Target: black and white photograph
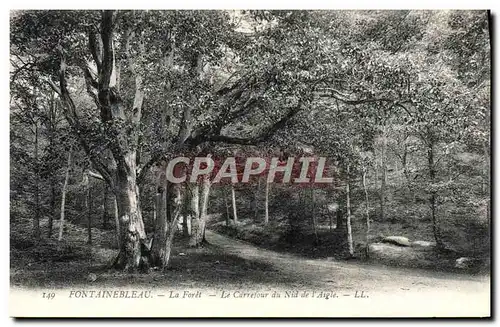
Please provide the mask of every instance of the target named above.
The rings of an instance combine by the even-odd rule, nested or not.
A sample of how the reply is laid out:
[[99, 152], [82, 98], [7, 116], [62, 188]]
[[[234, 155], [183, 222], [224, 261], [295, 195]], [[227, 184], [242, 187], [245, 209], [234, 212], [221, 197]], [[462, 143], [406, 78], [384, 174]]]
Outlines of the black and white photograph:
[[132, 317], [291, 318], [454, 317], [491, 318], [492, 217], [491, 182], [492, 13], [488, 10], [274, 10], [268, 9], [158, 10], [23, 10], [9, 11], [9, 151], [10, 189], [9, 238], [10, 266], [9, 316], [14, 317]]

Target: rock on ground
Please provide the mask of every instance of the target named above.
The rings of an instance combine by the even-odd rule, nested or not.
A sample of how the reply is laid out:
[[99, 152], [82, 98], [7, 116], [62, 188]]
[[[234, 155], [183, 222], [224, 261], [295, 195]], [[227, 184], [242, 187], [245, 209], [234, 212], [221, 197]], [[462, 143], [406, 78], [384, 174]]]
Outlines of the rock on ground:
[[369, 247], [369, 255], [371, 259], [375, 259], [380, 262], [387, 264], [399, 266], [424, 267], [432, 264], [429, 259], [427, 253], [418, 248], [397, 245], [384, 243], [372, 243]]
[[436, 244], [435, 242], [423, 241], [415, 241], [411, 243], [411, 246], [416, 247], [427, 248], [431, 248], [436, 246]]
[[408, 238], [400, 236], [387, 236], [389, 237], [385, 237], [382, 241], [382, 243], [387, 243], [402, 246], [410, 246], [411, 244]]

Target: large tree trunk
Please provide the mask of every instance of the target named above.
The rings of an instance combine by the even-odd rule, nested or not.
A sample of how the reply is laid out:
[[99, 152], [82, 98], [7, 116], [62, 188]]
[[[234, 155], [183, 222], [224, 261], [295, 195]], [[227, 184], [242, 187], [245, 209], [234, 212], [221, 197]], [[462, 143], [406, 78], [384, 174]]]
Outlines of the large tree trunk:
[[113, 198], [114, 213], [114, 217], [116, 234], [116, 244], [117, 248], [120, 248], [121, 246], [120, 224], [119, 217], [117, 199], [115, 194]]
[[[181, 194], [181, 186], [178, 184], [169, 184], [168, 197], [166, 196], [168, 192], [158, 192], [157, 197], [157, 206], [158, 210], [157, 219], [155, 223], [155, 234], [153, 240], [151, 255], [152, 255], [153, 265], [163, 270], [168, 266], [173, 241], [178, 222], [183, 206], [183, 198]], [[166, 211], [167, 206], [172, 208], [171, 218], [170, 222], [168, 221]]]
[[104, 187], [104, 192], [102, 206], [102, 227], [103, 229], [107, 229], [109, 226], [109, 217], [107, 208], [108, 200], [109, 193], [108, 190], [109, 189], [107, 184], [105, 184]]
[[167, 233], [167, 237], [165, 247], [163, 263], [163, 269], [168, 265], [171, 252], [171, 249], [177, 226], [180, 215], [182, 211], [182, 196], [180, 190], [180, 184], [172, 184], [171, 190], [169, 192], [170, 195], [168, 200], [171, 204], [172, 210], [171, 221]]
[[354, 251], [352, 234], [351, 217], [350, 193], [350, 165], [348, 162], [347, 167], [347, 173], [346, 194], [346, 208], [347, 216], [346, 223], [347, 231], [346, 229], [347, 243], [347, 247], [348, 255], [351, 257], [355, 256], [354, 255]]
[[152, 247], [151, 250], [152, 261], [155, 266], [163, 268], [167, 265], [166, 258], [166, 250], [168, 226], [168, 221], [166, 213], [167, 201], [167, 192], [163, 186], [158, 187], [155, 201], [156, 205], [155, 205], [157, 212], [155, 223]]
[[201, 184], [201, 188], [197, 185], [193, 187], [191, 192], [194, 193], [195, 192], [200, 194], [191, 197], [192, 202], [196, 200], [199, 204], [192, 204], [191, 207], [195, 210], [198, 212], [192, 212], [191, 225], [192, 226], [190, 239], [188, 244], [193, 247], [198, 247], [203, 243], [204, 239], [205, 230], [208, 211], [208, 202], [211, 184], [208, 178], [204, 178]]
[[69, 179], [70, 170], [71, 170], [72, 151], [70, 150], [68, 154], [68, 158], [66, 171], [65, 178], [62, 189], [60, 216], [59, 230], [58, 241], [60, 242], [62, 239], [64, 227], [65, 211], [66, 192]]
[[141, 261], [141, 243], [146, 237], [142, 216], [139, 203], [139, 189], [136, 183], [136, 161], [135, 152], [130, 152], [125, 155], [125, 162], [119, 162], [117, 169], [117, 181], [116, 192], [118, 211], [120, 226], [120, 252], [115, 263], [116, 268], [128, 271], [134, 271], [139, 268]]
[[[143, 81], [140, 68], [145, 52], [144, 37], [142, 33], [134, 34], [131, 28], [127, 30], [122, 41], [123, 55], [116, 55], [113, 42], [117, 35], [114, 31], [116, 20], [114, 11], [108, 10], [101, 12], [101, 21], [99, 30], [100, 40], [93, 32], [89, 33], [89, 49], [96, 66], [98, 79], [95, 84], [91, 82], [87, 73], [85, 80], [88, 93], [96, 103], [99, 110], [102, 123], [108, 127], [106, 135], [109, 139], [109, 149], [112, 153], [116, 165], [116, 169], [107, 166], [98, 152], [88, 144], [85, 138], [80, 137], [79, 141], [95, 167], [110, 186], [116, 196], [120, 235], [120, 251], [114, 263], [116, 268], [132, 271], [138, 269], [141, 262], [141, 240], [146, 239], [139, 201], [139, 189], [137, 183], [137, 150], [139, 146], [140, 126], [144, 96]], [[59, 93], [64, 104], [64, 112], [66, 119], [78, 136], [83, 134], [82, 126], [76, 113], [77, 109], [67, 87], [65, 52], [60, 52], [59, 86], [53, 86]], [[128, 101], [124, 101], [118, 90], [117, 81], [116, 58], [119, 65], [126, 64], [127, 71], [121, 71], [120, 75], [126, 72], [130, 73], [130, 81], [134, 81], [134, 93], [132, 106], [126, 107]], [[137, 52], [131, 50], [135, 36], [138, 47]], [[91, 89], [96, 88], [97, 94]], [[127, 124], [122, 124], [122, 119]]]

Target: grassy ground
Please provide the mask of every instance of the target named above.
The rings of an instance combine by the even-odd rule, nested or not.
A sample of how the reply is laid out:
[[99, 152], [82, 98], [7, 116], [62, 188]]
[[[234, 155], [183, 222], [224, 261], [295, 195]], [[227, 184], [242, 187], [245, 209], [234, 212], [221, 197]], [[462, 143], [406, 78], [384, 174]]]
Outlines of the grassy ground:
[[[35, 243], [30, 235], [31, 227], [31, 220], [17, 221], [11, 225], [11, 244], [10, 249], [11, 286], [19, 287], [61, 288], [82, 286], [103, 287], [115, 287], [133, 285], [138, 287], [201, 288], [217, 288], [221, 286], [234, 289], [251, 289], [298, 287], [307, 287], [320, 283], [329, 285], [329, 278], [325, 277], [318, 281], [307, 272], [309, 261], [303, 263], [299, 260], [319, 259], [329, 263], [343, 258], [342, 246], [337, 234], [329, 230], [328, 226], [320, 226], [318, 233], [319, 242], [315, 242], [315, 235], [306, 233], [300, 238], [294, 238], [292, 243], [283, 225], [274, 220], [267, 226], [243, 219], [237, 226], [228, 227], [214, 218], [209, 227], [232, 238], [223, 239], [212, 236], [207, 245], [199, 249], [188, 248], [186, 240], [180, 238], [175, 240], [170, 265], [166, 271], [152, 271], [147, 274], [140, 273], [134, 274], [124, 273], [113, 270], [109, 266], [117, 254], [114, 230], [103, 230], [93, 227], [93, 245], [87, 245], [87, 231], [85, 227], [67, 223], [62, 242], [58, 243], [56, 231], [50, 240], [45, 237], [47, 221], [42, 219], [41, 224], [44, 235], [41, 241]], [[378, 224], [378, 228], [386, 228], [393, 235], [403, 235], [415, 240], [415, 236], [405, 232], [404, 226], [399, 229]], [[297, 272], [294, 267], [283, 272], [282, 265], [289, 266], [282, 258], [282, 254], [295, 254], [299, 257], [289, 257], [296, 265]], [[452, 266], [452, 258], [436, 257], [436, 263], [431, 269], [445, 270], [437, 264]], [[379, 266], [379, 262], [362, 262], [359, 258], [351, 263], [367, 268]], [[247, 241], [248, 250], [243, 249], [240, 243], [233, 243], [235, 238]], [[357, 231], [355, 240], [356, 244], [363, 244], [362, 233]], [[386, 235], [383, 229], [374, 229], [374, 235]], [[256, 249], [253, 244], [273, 251], [265, 252]], [[362, 253], [362, 246], [356, 246], [357, 255]], [[250, 251], [260, 254], [257, 256], [249, 256]], [[363, 282], [364, 275], [360, 275], [358, 282]], [[276, 256], [275, 260], [268, 260], [271, 255]], [[57, 221], [53, 230], [58, 231]], [[239, 250], [235, 252], [231, 250], [233, 246]], [[90, 278], [95, 273], [96, 279]], [[362, 228], [356, 224], [354, 228]]]
[[[176, 239], [172, 252], [171, 264], [166, 271], [152, 271], [147, 274], [141, 273], [133, 274], [118, 272], [108, 267], [118, 252], [114, 245], [114, 231], [102, 231], [97, 228], [93, 230], [93, 245], [86, 244], [86, 230], [68, 222], [63, 241], [59, 245], [55, 235], [50, 239], [44, 239], [37, 244], [33, 242], [30, 236], [26, 231], [30, 230], [30, 222], [26, 220], [24, 224], [16, 223], [16, 229], [11, 231], [11, 247], [10, 256], [11, 286], [18, 287], [60, 288], [86, 286], [99, 287], [118, 287], [132, 284], [137, 287], [214, 288], [223, 285], [233, 288], [256, 289], [297, 283], [301, 285], [307, 285], [307, 280], [298, 280], [292, 276], [283, 276], [273, 267], [260, 261], [250, 260], [226, 253], [217, 246], [208, 244], [202, 248], [195, 249], [187, 247], [187, 242], [182, 239]], [[97, 278], [94, 282], [90, 280], [90, 274], [95, 274]], [[42, 227], [46, 226], [46, 221], [42, 221]]]
[[[316, 234], [310, 230], [303, 231], [298, 235], [291, 235], [286, 221], [272, 221], [267, 225], [256, 223], [254, 219], [240, 219], [237, 224], [226, 225], [224, 221], [215, 221], [211, 222], [211, 228], [221, 234], [257, 245], [264, 248], [283, 253], [293, 253], [307, 258], [343, 260], [347, 258], [344, 234], [325, 226], [318, 226]], [[365, 235], [365, 228], [362, 222], [356, 221], [353, 224], [353, 239], [355, 250], [355, 260], [372, 264], [382, 264], [396, 266], [429, 269], [429, 270], [465, 273], [485, 273], [489, 271], [489, 265], [467, 269], [458, 269], [454, 266], [455, 260], [464, 254], [451, 251], [444, 252], [431, 249], [426, 251], [415, 260], [393, 260], [389, 258], [366, 258], [365, 246], [366, 242]], [[370, 236], [370, 243], [378, 242], [384, 237], [394, 235], [407, 237], [412, 241], [420, 240], [433, 242], [432, 230], [423, 226], [416, 227], [398, 222], [392, 223], [378, 223], [372, 224]]]

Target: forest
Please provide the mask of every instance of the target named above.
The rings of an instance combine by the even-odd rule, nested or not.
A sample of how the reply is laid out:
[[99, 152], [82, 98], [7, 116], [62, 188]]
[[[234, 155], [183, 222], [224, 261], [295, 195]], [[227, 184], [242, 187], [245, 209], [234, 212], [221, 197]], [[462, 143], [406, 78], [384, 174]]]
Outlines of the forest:
[[[490, 160], [491, 98], [490, 17], [488, 11], [430, 11], [180, 10], [31, 10], [10, 12], [10, 230], [11, 285], [35, 286], [93, 282], [110, 283], [171, 283], [279, 283], [291, 283], [298, 275], [270, 267], [270, 258], [243, 258], [245, 246], [289, 256], [369, 266], [391, 266], [464, 274], [488, 273], [490, 268], [491, 212]], [[227, 158], [236, 158], [239, 173], [214, 180], [214, 174], [201, 175], [175, 182], [168, 178], [168, 165], [179, 157], [209, 159], [225, 172]], [[278, 171], [274, 180], [267, 178], [274, 157], [279, 163], [320, 158], [330, 183], [291, 183]], [[263, 166], [241, 181], [246, 158], [260, 158]]]

